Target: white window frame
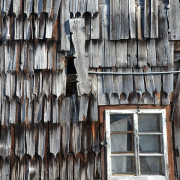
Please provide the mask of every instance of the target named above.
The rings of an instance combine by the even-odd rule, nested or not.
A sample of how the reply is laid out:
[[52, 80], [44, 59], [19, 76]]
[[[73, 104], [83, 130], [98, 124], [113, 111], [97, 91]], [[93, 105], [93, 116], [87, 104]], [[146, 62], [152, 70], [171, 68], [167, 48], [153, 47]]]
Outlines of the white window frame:
[[[164, 109], [128, 109], [124, 110], [105, 110], [106, 126], [106, 132], [107, 152], [107, 179], [110, 180], [169, 180], [169, 176], [168, 157], [167, 138], [166, 116], [166, 110]], [[133, 120], [134, 128], [137, 129], [138, 129], [138, 125], [137, 114], [144, 114], [142, 113], [149, 114], [161, 114], [162, 120], [162, 138], [163, 142], [164, 152], [160, 154], [161, 153], [147, 154], [149, 156], [163, 156], [164, 158], [164, 164], [165, 172], [165, 176], [161, 175], [124, 175], [112, 176], [111, 169], [111, 152], [110, 133], [110, 115], [113, 114], [133, 114]], [[136, 147], [135, 150], [135, 158], [136, 170], [136, 174], [140, 174], [139, 161], [137, 163], [137, 157], [141, 156], [141, 154], [139, 152], [139, 147]], [[140, 143], [136, 143], [138, 140], [139, 142], [138, 133], [138, 132], [134, 131], [135, 142], [134, 142], [136, 145]], [[147, 155], [145, 154], [143, 153], [143, 155]]]

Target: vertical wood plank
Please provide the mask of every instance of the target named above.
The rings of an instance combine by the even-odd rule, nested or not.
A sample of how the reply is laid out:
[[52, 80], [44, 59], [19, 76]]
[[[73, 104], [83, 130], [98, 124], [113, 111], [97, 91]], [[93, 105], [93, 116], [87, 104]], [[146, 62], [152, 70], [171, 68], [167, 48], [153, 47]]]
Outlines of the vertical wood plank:
[[[134, 75], [134, 83], [135, 81], [134, 86], [134, 90], [141, 95], [139, 96], [142, 97], [142, 95], [145, 91], [145, 88], [144, 79], [143, 75]], [[134, 72], [138, 72], [143, 73], [143, 69], [141, 68], [136, 68], [138, 69], [134, 68], [133, 67]]]
[[85, 95], [84, 95], [80, 97], [80, 101], [79, 104], [80, 102], [79, 109], [79, 121], [86, 121], [87, 120], [87, 116], [89, 104], [89, 97]]
[[132, 39], [130, 39], [129, 41], [128, 39], [127, 50], [127, 67], [132, 67], [137, 65], [137, 41]]
[[99, 39], [99, 13], [95, 13], [95, 15], [94, 13], [92, 18], [91, 16], [91, 39]]
[[121, 27], [121, 2], [118, 0], [119, 1], [113, 0], [111, 1], [110, 2], [110, 40], [118, 40], [120, 39]]
[[145, 38], [149, 38], [150, 36], [150, 14], [151, 16], [150, 12], [151, 8], [150, 9], [151, 3], [153, 1], [147, 0], [145, 0], [144, 5], [144, 36]]
[[[85, 30], [84, 32], [85, 23], [83, 18], [79, 18], [77, 19], [71, 19], [70, 22], [70, 31], [73, 33], [72, 38], [73, 43], [75, 47], [75, 53], [74, 57], [76, 57], [74, 60], [75, 67], [78, 75], [77, 79], [79, 82], [77, 83], [77, 87], [78, 95], [89, 94], [90, 92], [90, 87], [91, 85], [88, 73], [89, 64], [89, 60], [85, 53]], [[80, 32], [81, 36], [79, 38], [79, 34]], [[81, 46], [78, 45], [81, 44]]]
[[142, 30], [141, 17], [142, 19], [141, 14], [141, 7], [139, 6], [137, 6], [136, 11], [136, 18], [137, 24], [138, 40], [138, 66], [141, 67], [146, 66], [147, 64], [147, 53], [146, 42], [143, 38]]
[[158, 38], [158, 33], [159, 35], [158, 30], [158, 1], [154, 0], [151, 0], [151, 17], [150, 32], [150, 37], [153, 38]]
[[123, 39], [129, 39], [129, 13], [128, 15], [129, 1], [127, 0], [122, 0], [120, 1], [121, 5], [121, 24], [123, 24], [123, 26], [121, 26], [121, 30], [120, 33], [121, 31], [120, 38]]
[[135, 39], [136, 37], [136, 27], [135, 12], [135, 0], [129, 0], [129, 21], [130, 35], [131, 39]]
[[158, 8], [158, 13], [159, 35], [159, 40], [158, 38], [156, 48], [157, 50], [156, 52], [157, 56], [157, 65], [160, 66], [165, 66], [170, 63], [170, 52], [168, 38], [168, 37], [167, 20], [164, 13], [164, 5], [159, 5]]
[[69, 0], [62, 0], [60, 8], [60, 25], [61, 41], [61, 51], [70, 51], [70, 32], [69, 21], [70, 17], [69, 6]]
[[150, 66], [150, 67], [155, 66], [156, 66], [156, 44], [154, 43], [156, 43], [154, 39], [149, 39], [151, 40], [146, 40], [147, 44], [147, 61]]
[[116, 67], [127, 67], [127, 41], [125, 40], [123, 41], [118, 41], [116, 44]]
[[[145, 84], [146, 90], [149, 94], [150, 92], [151, 97], [153, 97], [153, 93], [155, 90], [155, 88], [154, 79], [152, 75], [145, 75], [144, 79], [145, 77]], [[145, 69], [144, 67], [144, 72], [151, 72], [151, 68], [150, 67], [146, 67]]]

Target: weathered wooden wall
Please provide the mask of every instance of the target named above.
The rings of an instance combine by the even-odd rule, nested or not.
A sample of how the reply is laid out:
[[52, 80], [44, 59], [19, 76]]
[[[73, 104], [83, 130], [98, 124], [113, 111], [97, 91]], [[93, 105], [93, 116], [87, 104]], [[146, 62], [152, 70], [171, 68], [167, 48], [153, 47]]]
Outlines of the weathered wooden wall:
[[[174, 101], [173, 96], [175, 86], [179, 87], [179, 81], [175, 81], [178, 77], [171, 74], [161, 75], [124, 75], [101, 75], [89, 74], [88, 71], [101, 72], [149, 72], [170, 71], [179, 68], [178, 60], [174, 63], [174, 40], [180, 40], [178, 27], [179, 1], [171, 0], [145, 0], [78, 0], [0, 0], [0, 119], [1, 123], [0, 138], [0, 179], [55, 179], [70, 180], [103, 179], [105, 170], [101, 169], [102, 165], [101, 158], [102, 153], [100, 144], [102, 137], [100, 133], [102, 128], [98, 118], [98, 106], [107, 105], [135, 104], [164, 105], [169, 105], [174, 102], [175, 121], [179, 124], [179, 101]], [[69, 62], [72, 57], [77, 75], [77, 80], [72, 81], [70, 77], [71, 71], [68, 66]], [[178, 152], [179, 147], [178, 134], [180, 130], [177, 126], [175, 132], [175, 148]], [[177, 163], [177, 178], [179, 174], [180, 169]], [[179, 154], [176, 155], [177, 162], [179, 162]]]

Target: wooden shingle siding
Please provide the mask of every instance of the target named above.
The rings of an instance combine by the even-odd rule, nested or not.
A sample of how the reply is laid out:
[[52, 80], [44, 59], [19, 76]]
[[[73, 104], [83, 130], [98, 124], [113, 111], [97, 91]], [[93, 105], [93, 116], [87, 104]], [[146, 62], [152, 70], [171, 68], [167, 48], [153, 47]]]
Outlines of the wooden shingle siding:
[[[174, 129], [176, 169], [177, 180], [180, 176], [179, 171], [179, 98], [179, 77], [176, 82], [176, 76], [171, 74], [142, 75], [119, 75], [91, 74], [87, 71], [98, 72], [129, 73], [162, 72], [170, 71], [174, 68], [179, 69], [179, 63], [174, 64], [174, 40], [179, 40], [179, 0], [173, 0], [148, 0], [17, 0], [0, 0], [0, 126], [0, 180], [9, 179], [16, 180], [30, 179], [28, 180], [42, 179], [53, 180], [57, 179], [66, 180], [106, 180], [106, 147], [102, 146], [101, 142], [105, 141], [105, 120], [99, 116], [102, 111], [99, 106], [141, 105], [168, 105], [173, 104], [172, 120], [174, 120]], [[70, 67], [71, 61], [73, 67]], [[75, 77], [72, 81], [71, 77]]]
[[179, 1], [177, 0], [170, 0], [169, 3], [168, 17], [169, 23], [169, 27], [170, 31], [169, 38], [171, 40], [179, 40], [180, 38], [179, 25], [179, 21], [178, 23], [179, 19], [180, 12], [179, 5]]

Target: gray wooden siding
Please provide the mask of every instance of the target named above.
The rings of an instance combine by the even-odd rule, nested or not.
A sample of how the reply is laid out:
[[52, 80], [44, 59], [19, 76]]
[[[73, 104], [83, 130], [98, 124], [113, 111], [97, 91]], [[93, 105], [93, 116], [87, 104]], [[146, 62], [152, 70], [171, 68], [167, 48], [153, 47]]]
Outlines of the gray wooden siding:
[[[0, 0], [0, 121], [1, 125], [0, 132], [0, 180], [9, 179], [50, 179], [75, 180], [102, 179], [105, 172], [101, 171], [102, 164], [101, 160], [100, 133], [101, 125], [98, 118], [98, 107], [102, 105], [142, 104], [149, 105], [169, 105], [174, 102], [174, 118], [178, 119], [179, 108], [177, 98], [173, 99], [173, 93], [178, 97], [178, 92], [174, 93], [175, 86], [179, 87], [179, 81], [176, 82], [176, 76], [171, 74], [161, 75], [103, 75], [89, 74], [88, 71], [101, 72], [160, 72], [173, 70], [174, 64], [174, 40], [180, 40], [179, 25], [179, 0], [173, 0], [158, 0], [74, 0]], [[76, 72], [74, 81], [70, 79], [68, 64], [70, 58], [74, 60], [74, 65]], [[179, 127], [176, 132], [175, 148], [179, 151], [178, 139]], [[176, 158], [179, 162], [179, 153]], [[176, 69], [180, 64], [176, 63]]]

